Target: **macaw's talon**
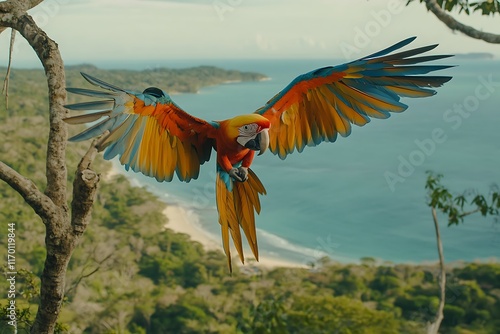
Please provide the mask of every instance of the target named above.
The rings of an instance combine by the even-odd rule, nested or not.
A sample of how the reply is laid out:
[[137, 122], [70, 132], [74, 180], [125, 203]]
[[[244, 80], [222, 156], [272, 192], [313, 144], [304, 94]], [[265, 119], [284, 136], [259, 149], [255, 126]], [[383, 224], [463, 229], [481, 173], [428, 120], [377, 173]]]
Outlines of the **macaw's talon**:
[[[248, 172], [245, 167], [240, 167], [239, 169], [237, 168], [232, 168], [229, 172], [229, 174], [235, 181], [242, 182], [246, 181], [248, 177]], [[244, 172], [242, 172], [242, 168], [244, 169]]]
[[242, 166], [238, 168], [239, 174], [242, 180], [243, 181], [247, 181], [248, 177], [248, 168], [246, 167], [242, 167]]

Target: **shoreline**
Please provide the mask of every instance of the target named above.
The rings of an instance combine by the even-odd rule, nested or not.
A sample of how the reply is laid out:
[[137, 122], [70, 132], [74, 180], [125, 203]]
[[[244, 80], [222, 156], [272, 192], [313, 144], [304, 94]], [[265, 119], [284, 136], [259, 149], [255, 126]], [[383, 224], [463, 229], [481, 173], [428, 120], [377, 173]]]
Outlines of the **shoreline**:
[[216, 240], [214, 236], [203, 230], [203, 229], [193, 222], [196, 218], [193, 213], [178, 205], [169, 203], [166, 203], [167, 207], [162, 212], [165, 218], [164, 228], [169, 229], [177, 233], [182, 233], [188, 235], [191, 240], [198, 242], [202, 245], [205, 250], [213, 250], [220, 249], [221, 245]]
[[[209, 233], [196, 224], [197, 218], [194, 213], [186, 209], [179, 205], [166, 203], [167, 207], [162, 212], [166, 220], [164, 227], [169, 229], [177, 233], [182, 233], [188, 235], [192, 240], [200, 243], [206, 251], [213, 250], [218, 250], [223, 253], [222, 243], [220, 237]], [[250, 255], [245, 258], [245, 264], [242, 264], [237, 257], [237, 253], [233, 246], [230, 251], [233, 256], [233, 264], [239, 266], [241, 270], [256, 268], [264, 268], [268, 269], [281, 268], [309, 268], [305, 265], [274, 257], [269, 257], [262, 253], [258, 262]]]

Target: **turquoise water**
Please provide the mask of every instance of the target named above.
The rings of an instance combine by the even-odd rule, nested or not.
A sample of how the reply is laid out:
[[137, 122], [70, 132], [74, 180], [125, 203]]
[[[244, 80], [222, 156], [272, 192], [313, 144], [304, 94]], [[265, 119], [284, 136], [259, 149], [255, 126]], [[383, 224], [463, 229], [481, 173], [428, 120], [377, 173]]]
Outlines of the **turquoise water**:
[[[434, 229], [430, 209], [426, 206], [425, 171], [432, 170], [445, 175], [444, 183], [457, 193], [471, 188], [486, 193], [493, 182], [498, 182], [500, 161], [500, 62], [492, 60], [464, 61], [452, 58], [445, 61], [460, 66], [441, 72], [455, 78], [439, 90], [436, 96], [423, 99], [403, 99], [410, 109], [385, 120], [374, 120], [362, 128], [354, 127], [351, 136], [291, 155], [284, 161], [268, 152], [254, 161], [253, 168], [266, 186], [269, 195], [262, 197], [262, 213], [256, 220], [262, 257], [271, 256], [306, 263], [326, 255], [341, 261], [356, 261], [364, 255], [394, 262], [436, 261], [437, 257]], [[160, 66], [179, 67], [207, 64], [232, 69], [256, 71], [268, 75], [272, 80], [250, 83], [235, 83], [202, 89], [198, 94], [175, 94], [174, 99], [182, 108], [196, 116], [209, 120], [225, 119], [238, 114], [254, 112], [297, 75], [321, 66], [337, 64], [342, 61], [309, 61], [293, 60], [241, 61], [197, 61], [157, 62]], [[214, 154], [211, 161], [204, 165], [199, 179], [187, 184], [177, 181], [162, 183], [132, 172], [126, 174], [138, 183], [147, 186], [168, 202], [179, 203], [197, 214], [201, 226], [218, 237], [220, 233], [215, 207], [214, 184]], [[500, 225], [479, 216], [471, 216], [460, 226], [447, 227], [445, 217], [440, 216], [441, 230], [446, 261], [486, 259], [500, 256]], [[115, 64], [116, 67], [146, 67], [138, 64]]]

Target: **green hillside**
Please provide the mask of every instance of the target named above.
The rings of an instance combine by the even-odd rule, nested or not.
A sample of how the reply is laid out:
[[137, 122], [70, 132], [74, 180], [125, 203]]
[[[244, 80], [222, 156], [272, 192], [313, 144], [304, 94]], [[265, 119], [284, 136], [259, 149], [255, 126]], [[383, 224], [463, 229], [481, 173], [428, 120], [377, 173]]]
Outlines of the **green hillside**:
[[[225, 257], [221, 251], [205, 251], [200, 244], [190, 240], [188, 236], [165, 229], [164, 204], [143, 188], [133, 188], [124, 176], [115, 176], [111, 179], [103, 177], [94, 207], [92, 220], [69, 265], [65, 300], [58, 331], [72, 333], [286, 333], [423, 333], [427, 322], [433, 318], [438, 303], [437, 266], [376, 264], [372, 258], [363, 258], [360, 265], [340, 264], [324, 257], [309, 269], [281, 268], [249, 274], [236, 269], [232, 276], [228, 272]], [[45, 154], [48, 129], [45, 80], [41, 70], [13, 70], [8, 114], [3, 104], [0, 113], [0, 159], [43, 187], [45, 176]], [[445, 315], [441, 333], [499, 333], [500, 324], [500, 264], [465, 263], [449, 269]], [[5, 255], [7, 223], [16, 223], [16, 256], [18, 271], [17, 302], [21, 334], [33, 319], [38, 299], [39, 278], [45, 257], [43, 224], [21, 197], [4, 183], [0, 181], [0, 218], [4, 231], [0, 232], [0, 248]], [[218, 84], [231, 80], [260, 80], [262, 75], [202, 67], [184, 70], [159, 69], [155, 71], [105, 71], [86, 65], [67, 69], [68, 86], [80, 86], [84, 83], [77, 72], [84, 71], [120, 86], [129, 87], [159, 86], [168, 91], [197, 91], [201, 86]], [[70, 182], [78, 160], [85, 152], [89, 143], [72, 144], [67, 153]], [[5, 320], [8, 283], [4, 278], [0, 283], [0, 316]], [[94, 168], [105, 176], [111, 165], [98, 156]], [[10, 333], [6, 321], [1, 322], [0, 333]]]

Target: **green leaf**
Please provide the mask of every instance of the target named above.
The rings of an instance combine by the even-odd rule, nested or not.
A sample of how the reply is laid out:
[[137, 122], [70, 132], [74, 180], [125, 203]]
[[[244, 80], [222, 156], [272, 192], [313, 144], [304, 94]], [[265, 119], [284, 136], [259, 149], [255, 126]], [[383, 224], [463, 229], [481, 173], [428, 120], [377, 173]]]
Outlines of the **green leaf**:
[[461, 195], [457, 196], [454, 200], [455, 204], [456, 204], [462, 209], [463, 209], [465, 202], [466, 204], [466, 199], [464, 195]]

